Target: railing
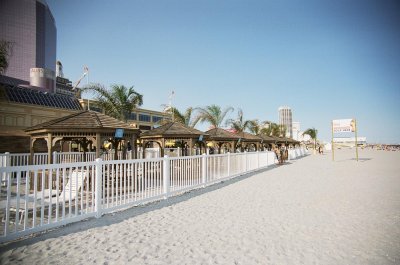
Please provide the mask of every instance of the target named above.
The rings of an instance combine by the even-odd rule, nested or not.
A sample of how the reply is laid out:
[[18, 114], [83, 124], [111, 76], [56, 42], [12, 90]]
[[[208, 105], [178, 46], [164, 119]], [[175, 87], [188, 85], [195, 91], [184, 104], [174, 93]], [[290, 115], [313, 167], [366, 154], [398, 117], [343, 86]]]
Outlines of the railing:
[[[162, 199], [190, 190], [202, 187], [253, 171], [265, 168], [275, 163], [275, 154], [271, 152], [251, 152], [230, 154], [193, 156], [189, 157], [170, 157], [146, 159], [109, 161], [98, 159], [96, 161], [61, 164], [18, 166], [9, 166], [0, 168], [0, 173], [4, 185], [0, 185], [0, 217], [3, 224], [0, 228], [0, 242], [10, 241], [20, 237], [94, 216], [99, 217], [105, 213], [151, 201]], [[295, 159], [304, 154], [304, 150], [289, 150], [290, 159]]]
[[[8, 153], [0, 154], [0, 167], [15, 166], [22, 166], [29, 165], [29, 161], [30, 155], [29, 153], [10, 153], [6, 152]], [[33, 164], [35, 165], [46, 164], [48, 161], [48, 154], [46, 153], [35, 153], [33, 157]]]
[[[52, 152], [53, 160], [53, 164], [71, 163], [82, 162], [86, 162], [95, 161], [96, 157], [96, 152], [86, 152], [85, 154], [82, 152]], [[24, 166], [29, 165], [29, 161], [30, 155], [29, 153], [8, 153], [0, 154], [0, 167], [15, 166]], [[156, 148], [147, 148], [145, 151], [145, 155], [143, 158], [143, 151], [139, 150], [138, 155], [140, 159], [145, 158], [156, 158], [160, 157], [160, 149]], [[48, 164], [48, 153], [35, 153], [33, 157], [32, 165], [37, 165]], [[103, 152], [100, 157], [104, 160], [114, 160], [115, 151], [110, 151], [108, 152]], [[133, 159], [133, 151], [127, 151], [124, 159]], [[118, 156], [117, 154], [119, 160], [124, 158], [124, 155], [122, 151], [118, 151]]]

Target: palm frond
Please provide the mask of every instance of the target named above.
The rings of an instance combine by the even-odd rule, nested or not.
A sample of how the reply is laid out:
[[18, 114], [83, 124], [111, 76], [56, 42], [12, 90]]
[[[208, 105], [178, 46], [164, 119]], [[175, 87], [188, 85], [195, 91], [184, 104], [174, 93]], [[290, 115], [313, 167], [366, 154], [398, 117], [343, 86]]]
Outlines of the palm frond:
[[204, 108], [197, 108], [199, 114], [197, 118], [201, 123], [206, 122], [210, 123], [211, 126], [215, 128], [219, 128], [223, 122], [223, 121], [226, 117], [226, 116], [230, 111], [234, 111], [232, 107], [228, 107], [221, 111], [221, 107], [216, 105], [209, 105], [211, 106], [207, 106]]
[[100, 107], [104, 110], [105, 114], [109, 115], [123, 121], [127, 120], [132, 110], [143, 104], [143, 96], [135, 91], [132, 87], [128, 88], [122, 85], [112, 85], [110, 90], [106, 89], [103, 85], [99, 84], [90, 84], [82, 89], [82, 91], [91, 91], [95, 92]]

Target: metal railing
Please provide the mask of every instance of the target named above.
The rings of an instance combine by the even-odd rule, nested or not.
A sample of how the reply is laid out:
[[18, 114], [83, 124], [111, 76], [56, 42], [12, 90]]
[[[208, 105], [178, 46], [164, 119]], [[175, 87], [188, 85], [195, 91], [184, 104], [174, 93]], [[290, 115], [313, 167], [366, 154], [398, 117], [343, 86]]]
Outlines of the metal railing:
[[[0, 173], [3, 185], [0, 185], [0, 216], [2, 223], [0, 230], [0, 242], [10, 241], [16, 238], [81, 220], [90, 217], [99, 217], [103, 214], [151, 201], [168, 198], [186, 191], [202, 187], [253, 171], [265, 168], [275, 163], [275, 154], [271, 152], [250, 152], [244, 153], [193, 156], [189, 157], [168, 157], [147, 159], [125, 160], [108, 160], [96, 159], [96, 161], [71, 163], [21, 166], [8, 166], [0, 168]], [[305, 150], [289, 150], [291, 160], [305, 155]]]

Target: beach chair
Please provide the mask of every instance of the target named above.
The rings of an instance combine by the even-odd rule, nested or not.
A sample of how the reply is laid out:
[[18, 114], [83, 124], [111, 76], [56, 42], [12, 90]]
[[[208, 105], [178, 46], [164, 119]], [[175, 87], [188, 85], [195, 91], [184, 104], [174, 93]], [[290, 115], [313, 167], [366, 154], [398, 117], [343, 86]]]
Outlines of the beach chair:
[[[51, 197], [54, 197], [61, 192], [54, 189], [50, 190], [51, 189], [46, 189], [42, 191], [37, 191], [36, 198], [36, 200], [47, 199]], [[35, 200], [35, 196], [34, 194], [30, 194], [25, 196], [22, 198], [29, 201], [33, 201]]]
[[[74, 201], [77, 195], [80, 191], [87, 176], [87, 172], [85, 171], [78, 171], [74, 170], [69, 177], [66, 185], [65, 185], [63, 190], [58, 197], [60, 197], [58, 201], [62, 203], [65, 201]], [[53, 197], [49, 197], [43, 200], [49, 204], [56, 204], [56, 200], [53, 195]]]
[[[50, 194], [50, 190], [41, 191], [37, 192], [36, 201], [34, 195], [31, 194], [27, 196], [19, 198], [19, 207], [17, 207], [17, 199], [12, 199], [10, 202], [9, 210], [17, 215], [18, 210], [19, 219], [19, 223], [23, 223], [22, 222], [26, 216], [26, 212], [34, 209], [43, 207], [56, 206], [61, 204], [70, 203], [75, 200], [77, 195], [80, 191], [87, 176], [86, 171], [80, 171], [74, 170], [70, 175], [67, 182], [62, 191], [59, 195], [57, 200], [57, 191], [51, 192]], [[2, 201], [0, 204], [0, 208], [5, 209], [7, 206], [7, 201]], [[49, 195], [52, 194], [52, 196], [43, 196], [45, 195]], [[2, 221], [5, 221], [4, 216]], [[37, 195], [40, 193], [40, 196]]]

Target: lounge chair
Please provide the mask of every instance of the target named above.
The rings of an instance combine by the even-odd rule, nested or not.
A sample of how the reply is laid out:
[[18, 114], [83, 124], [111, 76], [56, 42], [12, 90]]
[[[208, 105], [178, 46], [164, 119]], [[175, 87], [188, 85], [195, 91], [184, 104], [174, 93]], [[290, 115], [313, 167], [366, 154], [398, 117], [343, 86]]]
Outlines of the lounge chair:
[[[17, 199], [10, 200], [9, 204], [9, 208], [10, 212], [19, 212], [20, 217], [16, 215], [16, 222], [18, 218], [21, 224], [26, 215], [26, 211], [27, 211], [48, 206], [54, 206], [67, 203], [75, 200], [77, 195], [80, 191], [87, 176], [87, 172], [85, 171], [74, 170], [69, 177], [67, 183], [62, 191], [59, 195], [57, 201], [57, 191], [51, 191], [52, 197], [50, 197], [50, 190], [38, 191], [36, 195], [36, 201], [33, 193], [19, 199], [19, 207], [17, 207], [18, 203]], [[0, 204], [1, 209], [7, 208], [7, 201], [2, 201]], [[3, 223], [5, 220], [3, 216]]]

